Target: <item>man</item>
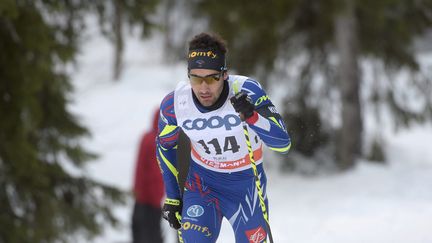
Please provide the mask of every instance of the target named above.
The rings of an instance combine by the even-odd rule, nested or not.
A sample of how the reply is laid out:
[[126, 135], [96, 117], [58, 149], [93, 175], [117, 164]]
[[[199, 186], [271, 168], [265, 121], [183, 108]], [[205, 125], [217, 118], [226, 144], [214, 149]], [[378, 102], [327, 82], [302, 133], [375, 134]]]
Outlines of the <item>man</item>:
[[[159, 133], [157, 141], [157, 156], [163, 175], [167, 197], [163, 209], [163, 216], [173, 228], [178, 229], [184, 243], [199, 242], [216, 242], [220, 229], [223, 217], [227, 218], [234, 230], [236, 242], [264, 242], [268, 234], [267, 217], [268, 204], [265, 192], [266, 178], [262, 164], [262, 142], [271, 149], [283, 153], [287, 153], [291, 144], [282, 119], [259, 83], [245, 76], [228, 75], [225, 58], [227, 50], [225, 43], [219, 36], [201, 32], [189, 42], [188, 65], [189, 82], [180, 82], [175, 90], [164, 98], [160, 108]], [[191, 161], [182, 197], [178, 181], [178, 165], [182, 161], [177, 161], [175, 150], [179, 129], [182, 129], [191, 141]], [[261, 207], [260, 202], [265, 205]]]
[[159, 110], [154, 114], [152, 128], [143, 135], [140, 145], [136, 165], [133, 192], [134, 190], [135, 202], [132, 217], [132, 235], [134, 243], [163, 243], [160, 221], [161, 221], [161, 204], [164, 193], [164, 189], [162, 177], [159, 170], [156, 159], [156, 151], [155, 139], [157, 135], [157, 130], [159, 115]]

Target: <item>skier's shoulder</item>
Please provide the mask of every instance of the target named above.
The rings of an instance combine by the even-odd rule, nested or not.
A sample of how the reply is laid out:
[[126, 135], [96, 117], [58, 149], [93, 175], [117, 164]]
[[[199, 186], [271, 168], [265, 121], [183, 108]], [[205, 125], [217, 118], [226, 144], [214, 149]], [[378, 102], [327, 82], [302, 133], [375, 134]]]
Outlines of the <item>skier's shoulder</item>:
[[239, 90], [244, 92], [248, 94], [251, 98], [253, 103], [257, 106], [257, 102], [261, 104], [263, 100], [268, 100], [268, 97], [266, 93], [259, 82], [256, 80], [250, 77], [238, 75], [230, 75], [230, 79], [234, 86], [236, 82], [238, 82]]
[[162, 99], [162, 101], [160, 105], [160, 118], [163, 122], [167, 124], [171, 124], [176, 123], [176, 120], [174, 108], [174, 92], [176, 91], [173, 91], [169, 93]]
[[237, 85], [241, 90], [246, 91], [246, 92], [250, 90], [250, 91], [259, 92], [260, 90], [263, 92], [264, 92], [262, 87], [260, 83], [256, 80], [250, 77], [241, 75], [229, 75], [228, 81], [232, 86]]
[[175, 111], [175, 104], [178, 99], [179, 95], [181, 98], [182, 96], [190, 94], [191, 87], [189, 82], [183, 81], [181, 81], [176, 85], [175, 90], [167, 94], [163, 99], [160, 106], [160, 112], [161, 118], [165, 123], [170, 124], [177, 124], [177, 117]]
[[173, 91], [171, 92], [166, 95], [165, 96], [162, 100], [160, 105], [161, 109], [164, 108], [168, 107], [173, 105], [174, 99], [174, 92], [176, 91]]
[[190, 92], [191, 88], [190, 84], [189, 82], [181, 81], [176, 85], [175, 90], [167, 94], [163, 99], [161, 103], [161, 107], [166, 107], [173, 106], [176, 96], [186, 91], [186, 92]]
[[191, 88], [190, 82], [183, 81], [179, 81], [181, 82], [177, 83], [175, 90], [175, 92], [179, 94], [186, 91], [186, 92], [190, 90]]

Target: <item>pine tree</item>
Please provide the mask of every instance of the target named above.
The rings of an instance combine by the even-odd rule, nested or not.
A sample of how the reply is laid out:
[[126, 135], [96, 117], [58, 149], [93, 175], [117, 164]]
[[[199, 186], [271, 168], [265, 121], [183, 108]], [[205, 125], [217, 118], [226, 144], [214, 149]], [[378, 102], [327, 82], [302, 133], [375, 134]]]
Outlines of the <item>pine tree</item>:
[[[84, 166], [96, 156], [81, 146], [83, 137], [89, 136], [89, 132], [67, 108], [72, 90], [65, 66], [73, 61], [78, 49], [79, 35], [83, 26], [83, 14], [89, 7], [87, 1], [26, 1], [5, 0], [0, 2], [0, 184], [0, 242], [66, 242], [77, 236], [90, 238], [101, 232], [104, 223], [109, 223], [115, 225], [116, 221], [110, 209], [114, 206], [124, 202], [124, 195], [120, 190], [93, 180], [83, 173]], [[74, 168], [74, 174], [65, 168]]]
[[139, 27], [141, 30], [141, 37], [145, 38], [150, 36], [151, 30], [155, 29], [158, 26], [151, 20], [151, 16], [155, 11], [156, 7], [158, 6], [159, 0], [131, 0], [127, 1], [119, 0], [110, 0], [108, 1], [102, 0], [92, 1], [90, 4], [94, 6], [98, 15], [100, 25], [102, 32], [114, 45], [114, 50], [113, 79], [118, 81], [121, 76], [123, 69], [123, 53], [125, 46], [124, 37], [126, 27]]

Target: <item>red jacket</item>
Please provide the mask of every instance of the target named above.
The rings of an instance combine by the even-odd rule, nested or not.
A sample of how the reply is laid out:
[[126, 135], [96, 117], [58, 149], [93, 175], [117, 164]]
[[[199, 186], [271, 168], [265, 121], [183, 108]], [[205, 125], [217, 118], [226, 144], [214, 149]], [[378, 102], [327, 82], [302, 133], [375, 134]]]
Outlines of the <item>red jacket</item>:
[[155, 139], [157, 135], [159, 112], [158, 110], [154, 116], [152, 129], [143, 135], [140, 145], [136, 165], [134, 185], [134, 192], [135, 198], [138, 203], [151, 205], [157, 208], [161, 208], [161, 202], [164, 195], [164, 186], [162, 176], [156, 158], [156, 150]]

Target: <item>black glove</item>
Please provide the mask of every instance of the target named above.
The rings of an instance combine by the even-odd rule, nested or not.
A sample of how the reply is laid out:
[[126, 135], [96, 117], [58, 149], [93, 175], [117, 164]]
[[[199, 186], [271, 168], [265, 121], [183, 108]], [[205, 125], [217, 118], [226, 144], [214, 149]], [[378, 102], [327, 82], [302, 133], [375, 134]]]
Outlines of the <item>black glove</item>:
[[177, 199], [171, 199], [167, 198], [163, 206], [162, 210], [162, 214], [163, 218], [169, 222], [170, 226], [171, 227], [177, 230], [181, 228], [181, 212], [182, 208], [181, 201]]
[[240, 117], [243, 121], [247, 119], [253, 115], [254, 110], [254, 106], [252, 103], [251, 99], [247, 94], [243, 92], [239, 92], [234, 96], [230, 98], [230, 101], [234, 108], [236, 112], [240, 114]]

